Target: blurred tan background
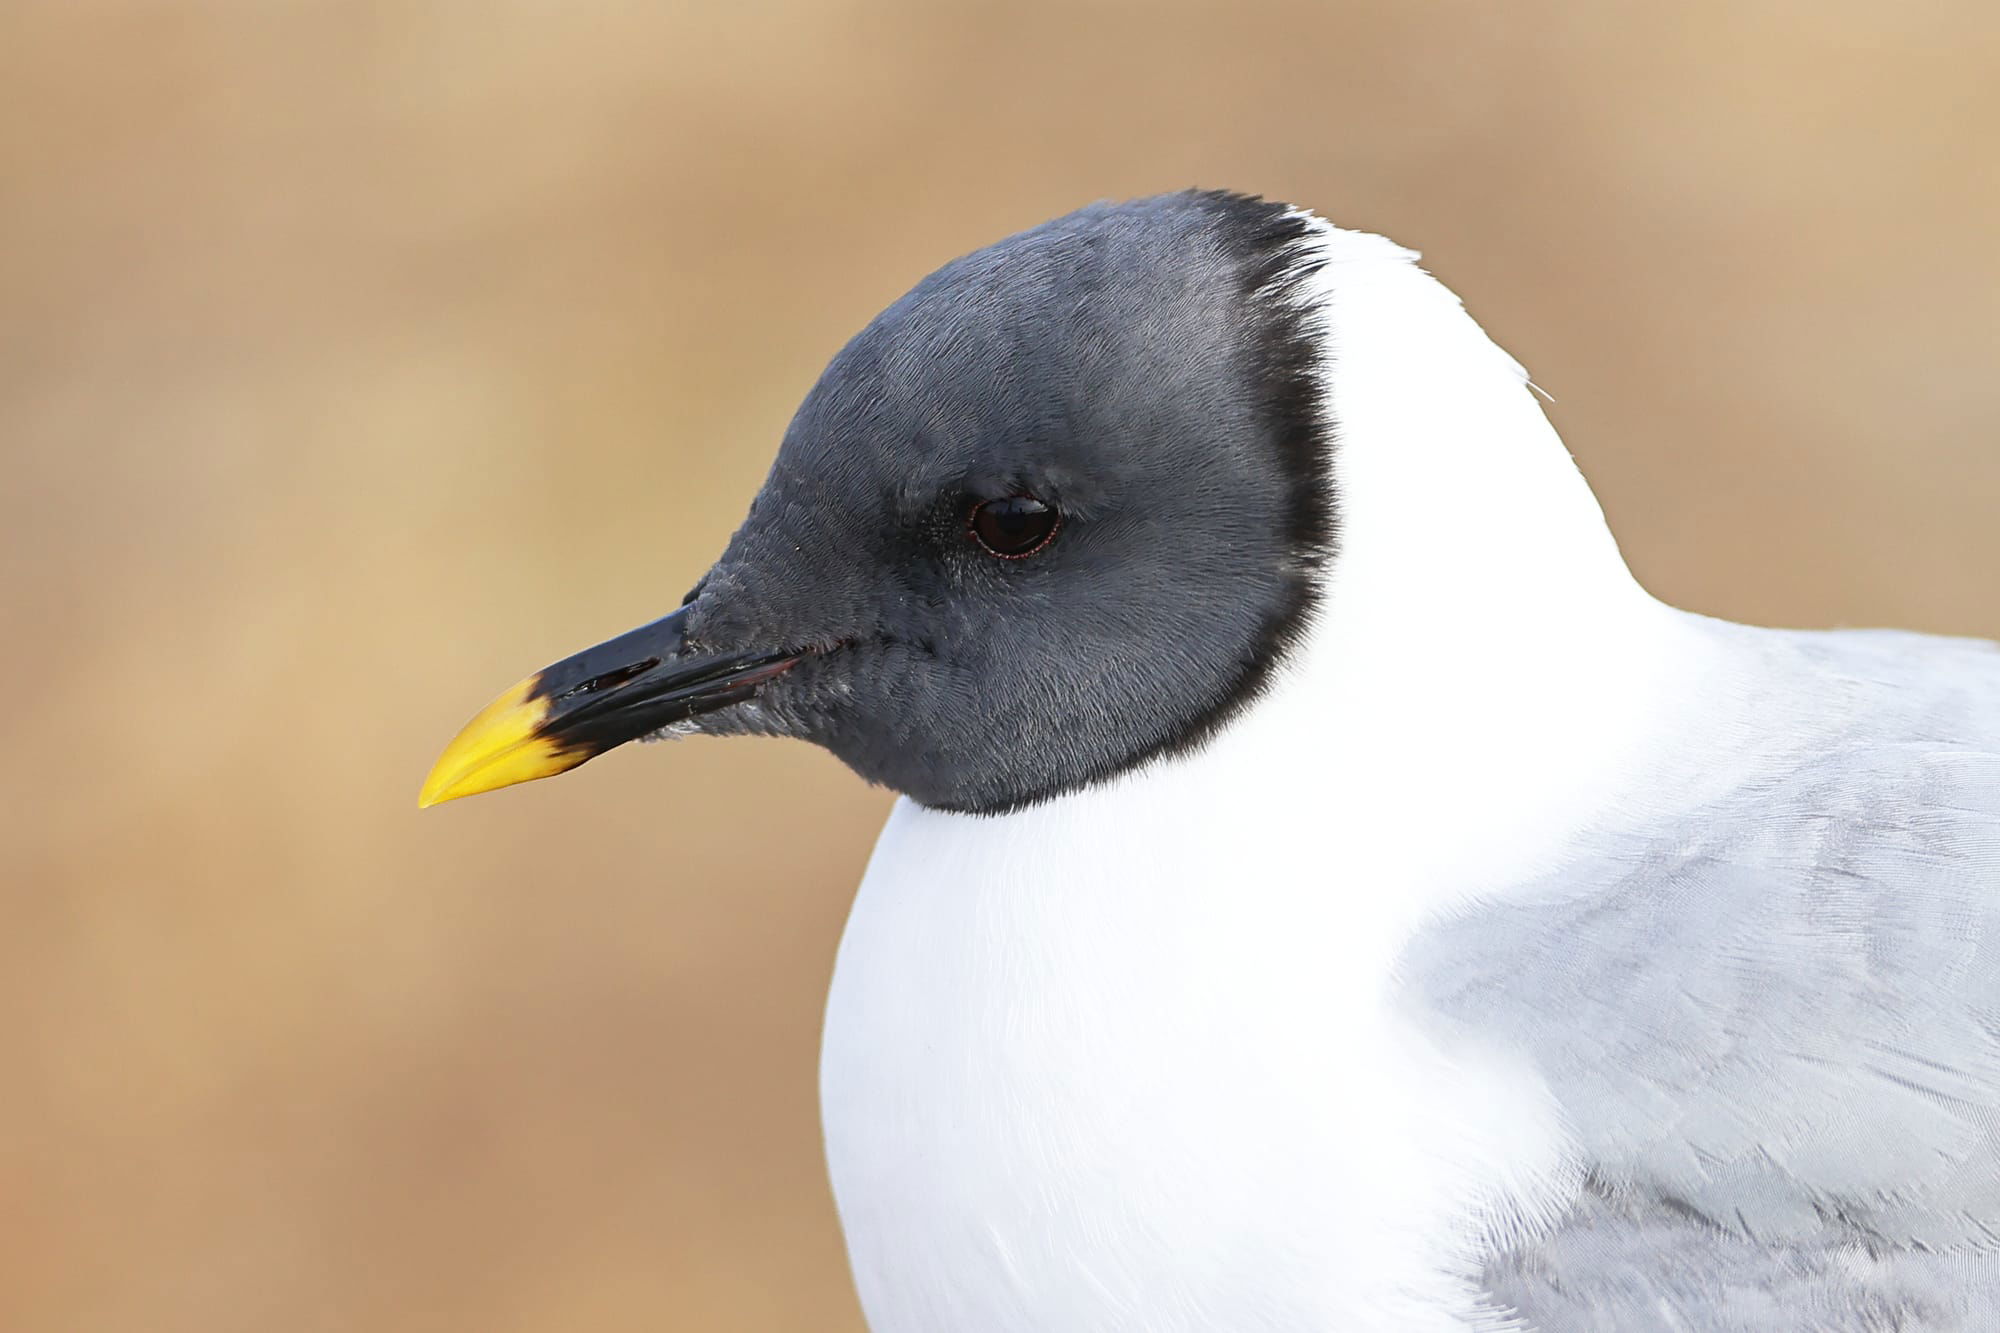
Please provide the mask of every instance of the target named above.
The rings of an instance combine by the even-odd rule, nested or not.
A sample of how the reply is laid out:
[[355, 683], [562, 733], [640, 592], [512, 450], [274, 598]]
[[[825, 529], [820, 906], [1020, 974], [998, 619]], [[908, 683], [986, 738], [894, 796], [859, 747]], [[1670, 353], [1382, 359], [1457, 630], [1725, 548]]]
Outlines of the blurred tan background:
[[1957, 3], [1073, 4], [595, 3], [8, 0], [0, 8], [0, 543], [6, 710], [0, 714], [0, 1327], [9, 1330], [853, 1330], [859, 1327], [817, 1152], [815, 1034], [838, 925], [887, 799], [807, 748], [746, 742], [627, 748], [566, 779], [417, 814], [413, 794], [436, 749], [479, 704], [523, 672], [670, 608], [733, 529], [794, 405], [828, 355], [878, 308], [947, 257], [1089, 200], [1202, 183], [1272, 192], [1413, 244], [1560, 401], [1553, 410], [1651, 587], [1702, 611], [1798, 624], [1883, 622], [2000, 635], [2000, 6]]

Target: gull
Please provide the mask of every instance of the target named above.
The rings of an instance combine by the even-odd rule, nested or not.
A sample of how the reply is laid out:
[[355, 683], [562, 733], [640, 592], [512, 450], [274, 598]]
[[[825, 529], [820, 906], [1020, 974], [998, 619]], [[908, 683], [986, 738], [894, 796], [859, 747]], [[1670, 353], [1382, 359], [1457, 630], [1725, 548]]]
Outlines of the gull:
[[827, 1160], [861, 1303], [875, 1333], [1982, 1328], [2000, 1320], [2000, 661], [1995, 644], [1889, 631], [1790, 631], [1741, 626], [1668, 607], [1640, 588], [1525, 375], [1407, 250], [1294, 207], [1234, 193], [1188, 192], [1082, 209], [949, 263], [891, 305], [834, 357], [799, 409], [740, 530], [672, 614], [542, 670], [502, 695], [448, 746], [421, 793], [424, 805], [556, 773], [639, 736], [761, 734], [807, 739], [899, 795], [851, 909], [829, 997], [820, 1076]]

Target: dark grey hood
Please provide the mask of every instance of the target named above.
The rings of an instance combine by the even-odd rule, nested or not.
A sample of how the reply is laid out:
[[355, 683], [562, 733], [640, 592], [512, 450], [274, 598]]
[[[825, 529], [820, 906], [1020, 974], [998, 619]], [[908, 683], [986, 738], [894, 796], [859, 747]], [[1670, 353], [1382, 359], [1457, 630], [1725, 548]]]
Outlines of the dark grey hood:
[[[1304, 628], [1334, 536], [1320, 348], [1307, 286], [1320, 261], [1312, 221], [1282, 205], [1225, 193], [1181, 193], [1074, 212], [948, 264], [882, 313], [834, 358], [793, 419], [768, 479], [727, 549], [670, 620], [616, 641], [634, 663], [610, 663], [604, 645], [523, 682], [515, 702], [532, 708], [494, 736], [527, 730], [556, 772], [648, 729], [787, 735], [825, 746], [865, 778], [942, 809], [996, 813], [1043, 799], [1203, 741], [1255, 695]], [[509, 782], [540, 775], [518, 752]], [[450, 794], [493, 786], [467, 776]]]

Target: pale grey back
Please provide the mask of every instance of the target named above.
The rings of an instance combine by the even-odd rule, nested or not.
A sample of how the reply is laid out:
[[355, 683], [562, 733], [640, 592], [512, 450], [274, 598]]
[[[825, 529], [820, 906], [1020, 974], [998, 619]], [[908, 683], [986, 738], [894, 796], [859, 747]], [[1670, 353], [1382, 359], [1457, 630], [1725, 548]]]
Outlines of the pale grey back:
[[1712, 626], [1744, 664], [1741, 733], [1718, 737], [1743, 780], [1660, 828], [1615, 809], [1556, 875], [1435, 927], [1405, 959], [1410, 1003], [1446, 1033], [1495, 1041], [1527, 1058], [1558, 1099], [1590, 1170], [1588, 1194], [1552, 1236], [1497, 1257], [1484, 1276], [1494, 1302], [1544, 1330], [2000, 1328], [2000, 647], [1890, 632], [1805, 633]]

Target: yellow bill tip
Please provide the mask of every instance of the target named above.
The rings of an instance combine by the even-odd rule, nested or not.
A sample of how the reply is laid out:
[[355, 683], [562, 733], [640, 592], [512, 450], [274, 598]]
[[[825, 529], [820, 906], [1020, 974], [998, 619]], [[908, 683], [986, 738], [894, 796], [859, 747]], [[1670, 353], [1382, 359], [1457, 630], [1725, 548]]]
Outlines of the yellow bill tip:
[[589, 751], [568, 748], [539, 732], [549, 713], [549, 700], [530, 695], [539, 677], [530, 676], [503, 693], [476, 715], [445, 748], [422, 785], [418, 802], [419, 808], [565, 772], [591, 758]]

